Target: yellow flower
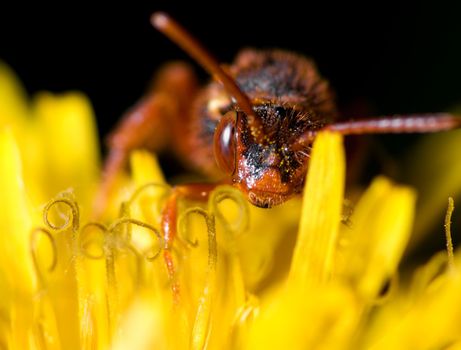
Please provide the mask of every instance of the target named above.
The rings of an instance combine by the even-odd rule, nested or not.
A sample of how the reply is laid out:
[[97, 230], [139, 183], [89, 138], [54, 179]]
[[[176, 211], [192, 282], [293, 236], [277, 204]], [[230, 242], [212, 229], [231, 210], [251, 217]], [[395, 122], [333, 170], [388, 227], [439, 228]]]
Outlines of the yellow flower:
[[[154, 155], [141, 151], [133, 152], [130, 159], [131, 171], [119, 180], [116, 196], [111, 199], [107, 223], [89, 222], [89, 207], [97, 185], [99, 168], [93, 114], [86, 98], [78, 93], [56, 96], [45, 94], [38, 95], [29, 107], [19, 84], [5, 65], [0, 65], [0, 331], [0, 347], [11, 349], [289, 349], [428, 349], [461, 347], [461, 253], [441, 252], [413, 273], [399, 276], [399, 265], [410, 240], [415, 218], [416, 191], [408, 187], [396, 184], [384, 177], [376, 178], [354, 206], [353, 215], [343, 222], [345, 162], [341, 135], [322, 132], [315, 141], [303, 197], [269, 210], [250, 206], [236, 189], [225, 186], [217, 188], [206, 204], [181, 200], [179, 204], [178, 233], [170, 253], [174, 270], [166, 268], [159, 222], [162, 206], [171, 190], [164, 178]], [[459, 189], [459, 181], [453, 180], [451, 188]]]

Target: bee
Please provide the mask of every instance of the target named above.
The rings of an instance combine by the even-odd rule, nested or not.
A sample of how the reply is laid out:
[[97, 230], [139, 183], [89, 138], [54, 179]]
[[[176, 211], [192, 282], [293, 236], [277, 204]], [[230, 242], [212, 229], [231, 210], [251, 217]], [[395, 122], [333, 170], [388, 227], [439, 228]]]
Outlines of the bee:
[[333, 94], [326, 79], [322, 77], [311, 59], [289, 51], [245, 49], [241, 51], [232, 65], [220, 65], [206, 49], [180, 25], [164, 13], [158, 12], [151, 16], [152, 25], [191, 55], [214, 79], [201, 89], [190, 66], [185, 63], [170, 63], [158, 72], [152, 88], [123, 118], [108, 140], [109, 153], [104, 166], [103, 179], [95, 202], [94, 215], [98, 216], [103, 212], [116, 175], [124, 166], [131, 150], [148, 147], [155, 151], [169, 149], [188, 165], [215, 180], [210, 184], [188, 184], [175, 186], [164, 204], [161, 215], [161, 225], [165, 263], [172, 282], [173, 293], [177, 297], [179, 292], [171, 250], [176, 233], [177, 203], [179, 198], [205, 200], [217, 184], [228, 183], [238, 188], [254, 206], [269, 208], [283, 203], [302, 192], [307, 173], [312, 144], [320, 130], [330, 130], [346, 135], [357, 134], [431, 132], [454, 129], [461, 126], [461, 118], [445, 113], [420, 115], [392, 116], [344, 121], [339, 121]]
[[[311, 59], [289, 51], [245, 49], [238, 54], [232, 65], [220, 65], [205, 48], [180, 25], [166, 14], [159, 12], [151, 16], [152, 25], [191, 55], [213, 78], [212, 82], [200, 89], [192, 69], [186, 63], [170, 63], [159, 72], [151, 90], [124, 117], [109, 139], [109, 154], [105, 164], [103, 182], [95, 208], [102, 208], [116, 173], [123, 167], [130, 151], [137, 148], [148, 147], [156, 151], [167, 147], [188, 165], [220, 183], [229, 183], [241, 190], [253, 205], [264, 208], [276, 206], [301, 193], [306, 176], [312, 144], [317, 133], [322, 130], [331, 130], [346, 135], [356, 134], [430, 132], [454, 129], [461, 126], [461, 118], [446, 113], [384, 117], [344, 121], [338, 121], [338, 114], [333, 95], [327, 80], [322, 77]], [[202, 185], [181, 186], [184, 196], [199, 197], [214, 186]]]

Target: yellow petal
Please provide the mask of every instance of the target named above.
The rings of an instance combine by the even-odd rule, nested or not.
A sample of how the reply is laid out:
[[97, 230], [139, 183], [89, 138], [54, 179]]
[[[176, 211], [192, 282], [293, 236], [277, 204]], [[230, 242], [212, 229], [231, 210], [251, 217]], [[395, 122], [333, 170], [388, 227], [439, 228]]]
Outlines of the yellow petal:
[[22, 177], [21, 161], [18, 149], [11, 130], [0, 129], [0, 192], [1, 196], [0, 207], [0, 265], [1, 271], [0, 276], [1, 310], [5, 313], [11, 328], [11, 335], [8, 348], [15, 349], [28, 348], [31, 340], [32, 315], [30, 311], [32, 306], [32, 296], [36, 281], [30, 253], [30, 238], [32, 222], [28, 205]]
[[1, 195], [0, 208], [0, 231], [2, 243], [0, 245], [1, 252], [0, 259], [3, 271], [2, 276], [7, 279], [7, 283], [15, 292], [24, 293], [22, 292], [30, 293], [35, 283], [35, 281], [30, 252], [30, 233], [32, 224], [22, 177], [21, 161], [19, 152], [11, 131], [6, 129], [0, 130], [0, 191]]
[[130, 158], [131, 162], [132, 173], [132, 177], [137, 187], [139, 187], [149, 183], [167, 184], [166, 183], [164, 176], [157, 159], [154, 154], [146, 151], [141, 150], [137, 150], [132, 153]]
[[293, 198], [285, 203], [269, 210], [259, 208], [249, 205], [249, 230], [243, 234], [238, 235], [236, 239], [238, 247], [238, 254], [241, 261], [241, 266], [246, 288], [251, 291], [266, 287], [286, 275], [290, 267], [291, 259], [291, 255], [295, 243], [301, 209], [301, 198]]
[[98, 180], [98, 163], [99, 155], [96, 131], [93, 113], [89, 101], [80, 93], [69, 93], [58, 96], [47, 93], [43, 93], [36, 98], [35, 105], [35, 111], [39, 125], [38, 131], [41, 136], [41, 141], [43, 148], [41, 172], [37, 175], [41, 176], [42, 186], [46, 188], [46, 197], [43, 202], [53, 197], [60, 192], [72, 188], [84, 213], [89, 209], [89, 205], [94, 188]]
[[191, 344], [191, 349], [203, 349], [206, 345], [211, 329], [212, 315], [213, 307], [215, 303], [216, 293], [216, 267], [218, 255], [217, 248], [215, 218], [204, 211], [203, 210], [204, 217], [206, 221], [208, 234], [208, 250], [207, 273], [204, 287], [198, 302], [196, 314], [192, 331]]
[[334, 252], [337, 238], [343, 201], [345, 170], [345, 161], [341, 135], [329, 132], [319, 133], [314, 144], [307, 180], [305, 185], [299, 232], [294, 254], [290, 273], [291, 283], [298, 283], [302, 285], [317, 284], [325, 282], [330, 276], [332, 272]]
[[[160, 220], [161, 204], [163, 204], [162, 198], [168, 194], [169, 187], [166, 182], [157, 159], [155, 155], [149, 152], [141, 150], [133, 151], [130, 157], [131, 171], [134, 189], [130, 198], [130, 208], [133, 212], [133, 216], [146, 222], [158, 224]], [[137, 236], [134, 238], [141, 238], [141, 236]]]
[[362, 197], [357, 205], [351, 218], [351, 227], [342, 229], [346, 248], [344, 254], [344, 259], [337, 268], [339, 274], [349, 280], [359, 294], [369, 300], [375, 298], [386, 281], [394, 274], [410, 236], [413, 220], [414, 208], [416, 196], [413, 190], [407, 187], [395, 185], [383, 177], [378, 177]]
[[172, 336], [173, 334], [167, 330], [168, 324], [168, 318], [164, 318], [169, 309], [151, 297], [145, 295], [138, 296], [132, 305], [128, 310], [123, 320], [118, 333], [115, 338], [112, 348], [114, 350], [121, 350], [130, 349], [134, 350], [167, 349], [172, 349], [167, 342], [167, 336]]
[[[130, 217], [140, 220], [153, 226], [159, 229], [160, 225], [161, 214], [163, 199], [168, 195], [170, 188], [166, 182], [155, 154], [142, 150], [137, 150], [132, 152], [130, 158], [132, 185], [132, 189], [128, 196], [127, 209]], [[159, 242], [153, 241], [153, 237], [151, 232], [138, 226], [132, 225], [132, 230], [131, 241], [134, 247], [139, 252], [141, 259], [146, 258], [142, 252], [147, 252], [158, 251], [159, 247]], [[167, 287], [164, 277], [158, 271], [164, 272], [163, 258], [159, 258], [155, 263], [155, 267], [152, 266], [153, 262], [149, 262], [147, 272], [151, 273], [155, 277], [148, 280], [152, 283], [151, 288], [156, 291], [153, 293], [160, 296]], [[125, 278], [130, 278], [131, 271], [127, 268]], [[144, 262], [141, 260], [140, 265], [138, 268], [143, 268]], [[142, 283], [146, 283], [145, 276], [142, 276]], [[121, 288], [125, 288], [122, 283]]]
[[351, 344], [358, 321], [359, 309], [354, 297], [349, 290], [338, 285], [330, 284], [326, 289], [324, 285], [307, 291], [296, 288], [285, 287], [275, 291], [262, 303], [260, 313], [250, 327], [248, 338], [244, 347], [246, 349], [352, 349]]
[[[461, 274], [453, 273], [449, 270], [429, 284], [422, 294], [416, 296], [411, 293], [396, 300], [385, 307], [377, 314], [375, 320], [368, 331], [368, 340], [365, 348], [376, 349], [430, 349], [445, 348], [460, 341], [461, 327]], [[457, 269], [461, 267], [458, 260]]]
[[15, 133], [21, 133], [21, 128], [24, 127], [28, 113], [26, 95], [22, 86], [12, 71], [7, 65], [0, 61], [0, 127], [8, 126], [12, 128], [17, 138], [19, 136]]

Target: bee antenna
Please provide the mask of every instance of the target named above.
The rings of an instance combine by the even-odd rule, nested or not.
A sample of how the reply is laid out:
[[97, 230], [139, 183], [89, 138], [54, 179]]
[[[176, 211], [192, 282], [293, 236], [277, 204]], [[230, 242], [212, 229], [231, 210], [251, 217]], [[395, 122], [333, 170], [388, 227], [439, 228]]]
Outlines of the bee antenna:
[[151, 22], [153, 26], [164, 34], [179, 46], [201, 65], [205, 70], [211, 74], [213, 78], [221, 83], [227, 91], [236, 101], [238, 105], [248, 117], [248, 122], [253, 136], [258, 143], [262, 143], [263, 127], [260, 120], [254, 111], [251, 103], [248, 97], [238, 86], [233, 78], [226, 73], [215, 58], [191, 35], [178, 23], [165, 13], [161, 12], [155, 12], [151, 17]]

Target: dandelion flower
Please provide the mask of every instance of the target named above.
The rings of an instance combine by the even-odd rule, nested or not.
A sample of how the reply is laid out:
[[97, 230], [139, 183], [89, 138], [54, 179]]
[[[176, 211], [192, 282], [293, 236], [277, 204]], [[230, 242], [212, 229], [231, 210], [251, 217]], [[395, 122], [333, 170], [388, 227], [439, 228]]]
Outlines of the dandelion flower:
[[[341, 222], [345, 196], [345, 159], [341, 135], [323, 132], [315, 140], [303, 197], [269, 210], [249, 206], [238, 191], [228, 186], [217, 187], [206, 203], [181, 200], [179, 204], [178, 235], [170, 252], [175, 275], [165, 265], [160, 222], [161, 210], [171, 190], [164, 177], [154, 155], [143, 151], [134, 151], [130, 157], [130, 172], [118, 179], [116, 195], [110, 198], [108, 217], [102, 222], [90, 222], [89, 208], [97, 186], [99, 164], [93, 115], [88, 100], [78, 92], [62, 95], [40, 94], [29, 104], [16, 78], [5, 65], [0, 65], [0, 237], [0, 346], [9, 349], [309, 349], [428, 349], [461, 347], [461, 263], [458, 251], [440, 252], [410, 276], [399, 276], [399, 266], [414, 229], [416, 190], [378, 176], [356, 202], [348, 225]], [[451, 202], [446, 221], [447, 238], [451, 242], [450, 223], [453, 206]], [[172, 284], [178, 284], [177, 296], [172, 290]]]

